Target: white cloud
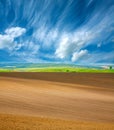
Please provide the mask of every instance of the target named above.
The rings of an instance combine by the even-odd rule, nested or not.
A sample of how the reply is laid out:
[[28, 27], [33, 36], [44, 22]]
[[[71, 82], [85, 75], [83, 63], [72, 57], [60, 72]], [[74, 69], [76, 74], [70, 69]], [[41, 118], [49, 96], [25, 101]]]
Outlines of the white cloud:
[[71, 62], [74, 62], [87, 55], [88, 53], [88, 51], [86, 50], [82, 50], [78, 52], [74, 52], [71, 60], [73, 61]]
[[57, 48], [55, 53], [56, 57], [60, 58], [61, 59], [69, 58], [75, 50], [79, 48], [79, 45], [75, 43], [77, 42], [73, 41], [73, 39], [71, 35], [69, 34], [63, 34], [60, 40], [60, 42], [58, 48]]
[[26, 32], [26, 29], [18, 27], [13, 27], [5, 30], [5, 34], [3, 35], [0, 34], [0, 49], [6, 49], [11, 50], [15, 48], [16, 46], [15, 38], [16, 38], [22, 35]]
[[0, 35], [0, 49], [8, 48], [12, 47], [12, 42], [13, 44], [14, 39], [8, 35]]
[[18, 37], [25, 33], [26, 31], [26, 29], [25, 28], [17, 27], [13, 27], [5, 30], [6, 35], [8, 35], [14, 38]]
[[88, 33], [85, 29], [85, 31], [78, 31], [72, 34], [65, 34], [61, 36], [60, 42], [58, 47], [55, 52], [56, 57], [61, 58], [59, 59], [63, 59], [68, 58], [72, 56], [74, 52], [79, 52], [81, 48], [82, 48], [88, 45], [93, 38], [95, 36], [90, 32], [88, 30]]

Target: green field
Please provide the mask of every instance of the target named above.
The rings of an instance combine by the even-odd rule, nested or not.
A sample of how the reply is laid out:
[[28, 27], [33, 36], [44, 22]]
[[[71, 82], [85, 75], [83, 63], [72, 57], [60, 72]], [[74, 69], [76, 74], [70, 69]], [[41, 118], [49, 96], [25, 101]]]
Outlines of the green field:
[[95, 73], [93, 72], [98, 73], [114, 73], [114, 69], [103, 69], [89, 68], [83, 68], [79, 67], [81, 68], [77, 67], [43, 67], [41, 68], [22, 68], [8, 69], [0, 69], [0, 72], [91, 72]]

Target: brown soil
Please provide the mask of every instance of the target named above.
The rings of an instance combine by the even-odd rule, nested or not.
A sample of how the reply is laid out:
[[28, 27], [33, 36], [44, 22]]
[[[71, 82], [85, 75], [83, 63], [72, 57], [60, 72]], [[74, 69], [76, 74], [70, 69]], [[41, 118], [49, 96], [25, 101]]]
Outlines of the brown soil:
[[[20, 73], [0, 73], [0, 113], [5, 115], [10, 114], [17, 116], [20, 115], [24, 115], [22, 116], [41, 118], [39, 117], [53, 119], [59, 119], [71, 121], [84, 121], [89, 122], [104, 123], [104, 125], [107, 123], [113, 123], [114, 121], [114, 74], [106, 74], [72, 73], [24, 73], [18, 72]], [[88, 130], [89, 130], [90, 127], [88, 125]], [[2, 122], [2, 124], [3, 124], [7, 122]], [[11, 116], [12, 122], [13, 120]], [[61, 126], [62, 128], [62, 123]]]

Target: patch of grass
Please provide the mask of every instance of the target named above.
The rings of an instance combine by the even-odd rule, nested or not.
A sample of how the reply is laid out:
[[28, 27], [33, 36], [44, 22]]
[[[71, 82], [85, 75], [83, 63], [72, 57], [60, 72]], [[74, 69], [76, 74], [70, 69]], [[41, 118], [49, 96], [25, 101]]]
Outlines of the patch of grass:
[[113, 123], [97, 123], [91, 122], [75, 121], [70, 121], [57, 119], [45, 118], [36, 117], [22, 116], [4, 114], [0, 114], [0, 130], [114, 130], [114, 126]]
[[88, 68], [80, 68], [66, 67], [47, 67], [43, 68], [32, 68], [18, 69], [16, 70], [18, 71], [33, 72], [90, 72], [95, 73], [93, 72], [98, 73], [114, 73], [114, 69], [111, 70], [107, 69], [102, 69]]
[[8, 69], [0, 69], [0, 72], [12, 72], [12, 70]]
[[0, 69], [0, 72], [83, 72], [98, 73], [114, 73], [114, 69], [103, 69], [89, 68], [80, 68], [76, 67], [78, 68], [74, 67], [44, 67], [42, 68], [23, 68], [9, 69]]

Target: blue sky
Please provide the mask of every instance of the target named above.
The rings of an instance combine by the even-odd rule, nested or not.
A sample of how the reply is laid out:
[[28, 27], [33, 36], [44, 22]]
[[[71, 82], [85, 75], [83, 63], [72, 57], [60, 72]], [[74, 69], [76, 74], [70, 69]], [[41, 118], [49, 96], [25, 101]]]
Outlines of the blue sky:
[[39, 63], [50, 62], [54, 62], [84, 64], [114, 64], [114, 0], [0, 0], [0, 62], [31, 62], [35, 63], [35, 62]]

